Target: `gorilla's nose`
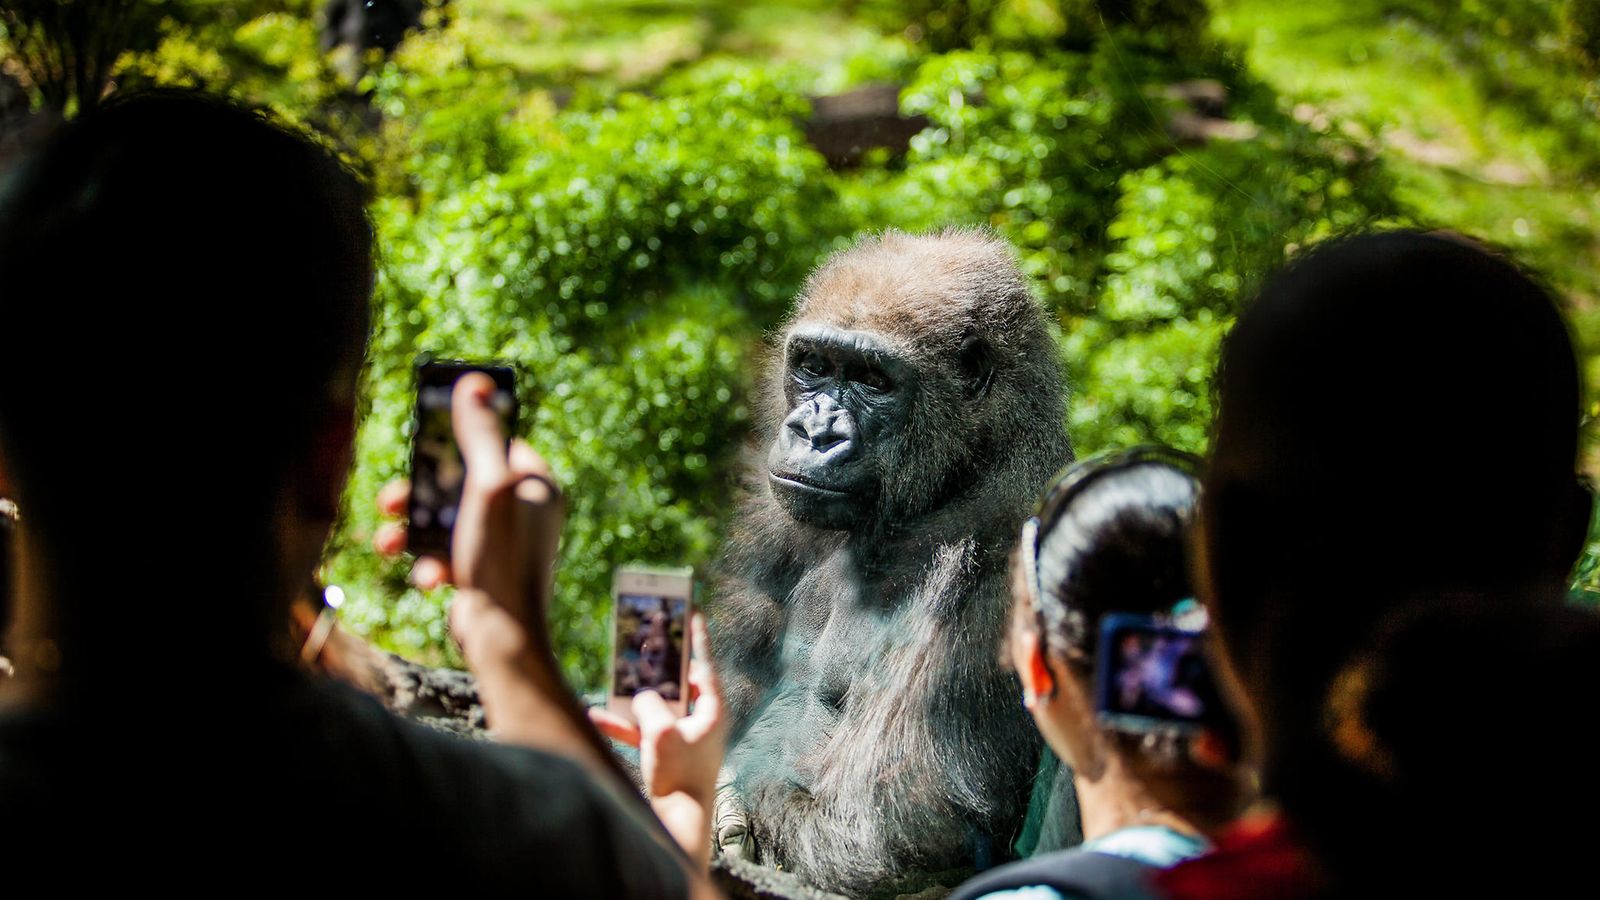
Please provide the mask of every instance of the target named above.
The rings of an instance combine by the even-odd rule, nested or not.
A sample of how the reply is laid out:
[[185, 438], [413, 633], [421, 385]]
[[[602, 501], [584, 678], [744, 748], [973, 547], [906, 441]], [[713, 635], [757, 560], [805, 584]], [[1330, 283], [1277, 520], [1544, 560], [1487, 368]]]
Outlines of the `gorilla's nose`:
[[853, 418], [841, 407], [831, 403], [814, 400], [804, 410], [805, 414], [792, 423], [796, 432], [808, 442], [812, 451], [822, 457], [821, 462], [829, 464], [844, 462], [854, 455], [857, 442], [856, 426]]

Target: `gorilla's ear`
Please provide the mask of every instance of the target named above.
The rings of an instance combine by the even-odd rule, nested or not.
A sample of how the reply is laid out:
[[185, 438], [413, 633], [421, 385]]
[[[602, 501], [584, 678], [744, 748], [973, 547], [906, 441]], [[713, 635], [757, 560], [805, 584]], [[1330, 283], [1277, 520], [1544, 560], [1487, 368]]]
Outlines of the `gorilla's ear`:
[[977, 335], [968, 335], [964, 340], [958, 355], [958, 359], [961, 375], [966, 386], [968, 400], [979, 400], [986, 396], [992, 381], [996, 365], [995, 353], [989, 343]]

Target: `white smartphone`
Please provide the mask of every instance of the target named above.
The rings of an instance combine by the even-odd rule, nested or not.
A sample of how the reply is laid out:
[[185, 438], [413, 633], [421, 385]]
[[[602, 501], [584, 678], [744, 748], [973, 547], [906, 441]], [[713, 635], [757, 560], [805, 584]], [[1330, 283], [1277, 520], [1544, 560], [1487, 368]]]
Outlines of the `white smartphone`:
[[607, 709], [633, 720], [632, 699], [640, 690], [655, 690], [680, 716], [687, 712], [689, 690], [687, 682], [690, 655], [689, 624], [693, 603], [693, 570], [689, 568], [654, 568], [625, 565], [614, 572], [613, 641]]

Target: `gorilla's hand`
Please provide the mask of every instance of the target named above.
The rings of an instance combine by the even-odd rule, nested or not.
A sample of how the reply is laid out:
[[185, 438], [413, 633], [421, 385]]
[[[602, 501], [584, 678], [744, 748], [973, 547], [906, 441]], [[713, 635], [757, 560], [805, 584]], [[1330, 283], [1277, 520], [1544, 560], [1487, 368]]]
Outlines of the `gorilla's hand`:
[[713, 808], [713, 835], [715, 848], [721, 854], [752, 861], [756, 860], [757, 852], [750, 826], [748, 809], [734, 786], [734, 772], [726, 767], [719, 773]]

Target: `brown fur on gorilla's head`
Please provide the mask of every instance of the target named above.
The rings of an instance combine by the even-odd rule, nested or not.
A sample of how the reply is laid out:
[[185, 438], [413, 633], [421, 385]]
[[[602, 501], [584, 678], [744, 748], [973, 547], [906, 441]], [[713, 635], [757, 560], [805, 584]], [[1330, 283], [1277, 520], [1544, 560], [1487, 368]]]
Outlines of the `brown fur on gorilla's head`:
[[984, 510], [996, 508], [995, 490], [1007, 496], [1002, 506], [1012, 511], [1032, 503], [1036, 489], [1070, 453], [1062, 427], [1066, 400], [1057, 347], [1044, 312], [1031, 294], [1009, 244], [986, 229], [952, 228], [919, 236], [892, 230], [863, 239], [828, 260], [807, 280], [781, 338], [762, 397], [761, 434], [777, 439], [793, 406], [786, 349], [794, 332], [816, 326], [870, 334], [888, 346], [915, 371], [917, 385], [904, 423], [867, 448], [879, 488], [873, 524], [894, 529], [953, 504], [958, 515], [974, 490], [981, 491]]
[[851, 248], [834, 254], [808, 278], [789, 322], [824, 321], [842, 328], [876, 331], [903, 341], [907, 350], [955, 350], [963, 333], [975, 329], [988, 333], [1008, 332], [1022, 320], [1041, 318], [1008, 244], [987, 230], [951, 228], [935, 233], [914, 236], [894, 229], [863, 238]]

